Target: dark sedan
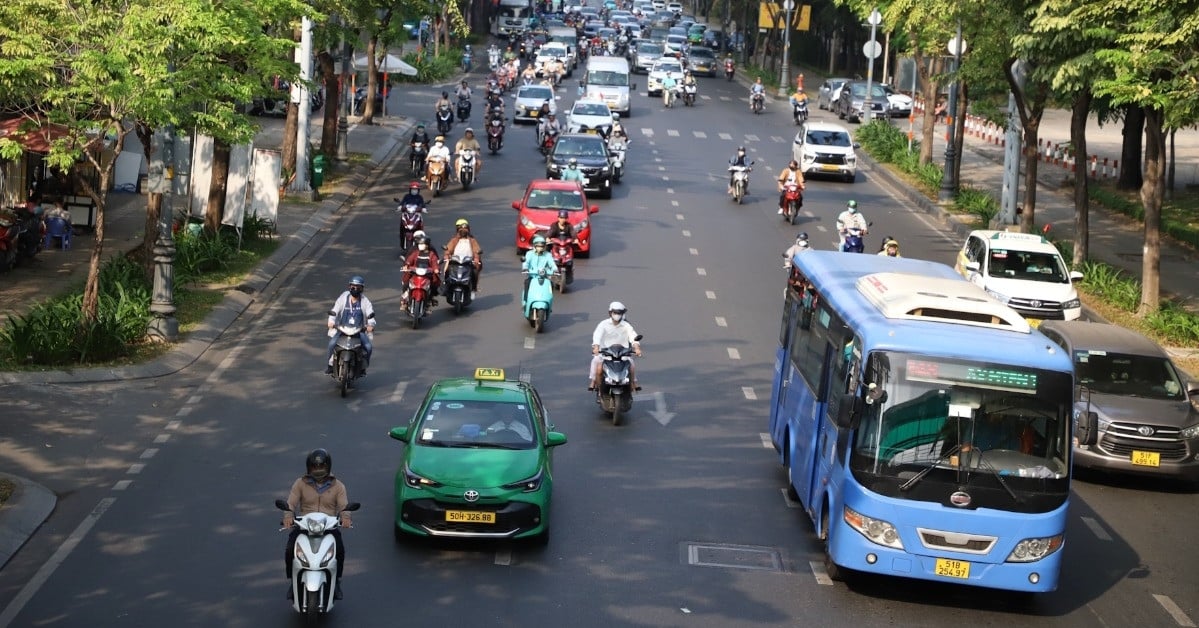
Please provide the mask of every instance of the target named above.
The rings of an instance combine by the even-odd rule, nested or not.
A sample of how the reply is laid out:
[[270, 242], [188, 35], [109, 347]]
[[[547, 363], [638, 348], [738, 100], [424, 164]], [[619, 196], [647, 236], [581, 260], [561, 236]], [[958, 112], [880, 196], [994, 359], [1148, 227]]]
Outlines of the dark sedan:
[[605, 198], [612, 198], [612, 170], [607, 144], [601, 136], [590, 134], [567, 134], [560, 137], [547, 159], [546, 178], [560, 179], [570, 159], [575, 159], [585, 178], [584, 189], [588, 192], [597, 192]]

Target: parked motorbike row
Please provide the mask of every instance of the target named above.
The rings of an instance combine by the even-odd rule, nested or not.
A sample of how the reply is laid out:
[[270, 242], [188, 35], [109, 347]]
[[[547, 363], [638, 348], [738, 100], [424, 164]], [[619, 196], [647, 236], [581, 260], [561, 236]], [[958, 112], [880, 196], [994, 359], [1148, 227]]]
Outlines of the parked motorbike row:
[[23, 205], [19, 207], [0, 209], [0, 271], [7, 271], [33, 258], [42, 250], [47, 228], [40, 211], [32, 207]]

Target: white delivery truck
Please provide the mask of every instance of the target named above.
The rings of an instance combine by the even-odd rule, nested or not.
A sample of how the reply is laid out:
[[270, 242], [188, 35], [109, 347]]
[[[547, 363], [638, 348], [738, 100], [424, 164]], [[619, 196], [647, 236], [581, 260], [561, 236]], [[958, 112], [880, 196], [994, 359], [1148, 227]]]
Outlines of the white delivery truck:
[[499, 0], [496, 16], [492, 23], [492, 34], [501, 37], [507, 37], [514, 33], [522, 32], [530, 28], [534, 14], [531, 0]]

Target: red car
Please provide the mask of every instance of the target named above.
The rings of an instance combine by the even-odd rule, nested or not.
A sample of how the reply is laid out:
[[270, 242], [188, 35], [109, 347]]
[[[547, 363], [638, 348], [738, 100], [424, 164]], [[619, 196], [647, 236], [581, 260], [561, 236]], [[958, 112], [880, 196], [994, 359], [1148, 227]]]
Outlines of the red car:
[[579, 241], [575, 248], [576, 256], [589, 257], [591, 246], [591, 228], [590, 215], [600, 211], [597, 205], [588, 206], [585, 194], [579, 182], [545, 179], [538, 179], [530, 182], [522, 199], [511, 204], [519, 212], [516, 231], [516, 245], [519, 253], [523, 253], [531, 247], [532, 238], [540, 232], [543, 236], [556, 221], [559, 211], [566, 210], [570, 213], [569, 221]]

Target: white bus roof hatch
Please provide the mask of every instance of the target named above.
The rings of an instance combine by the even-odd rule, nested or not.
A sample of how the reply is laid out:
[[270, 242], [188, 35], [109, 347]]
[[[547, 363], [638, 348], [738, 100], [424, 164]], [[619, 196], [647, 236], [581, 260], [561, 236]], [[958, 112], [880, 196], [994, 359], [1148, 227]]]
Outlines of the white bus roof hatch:
[[857, 288], [886, 318], [946, 322], [992, 328], [1030, 334], [1031, 327], [1019, 313], [990, 296], [982, 289], [969, 282], [956, 279], [936, 278], [913, 274], [888, 272], [865, 275], [856, 281]]

